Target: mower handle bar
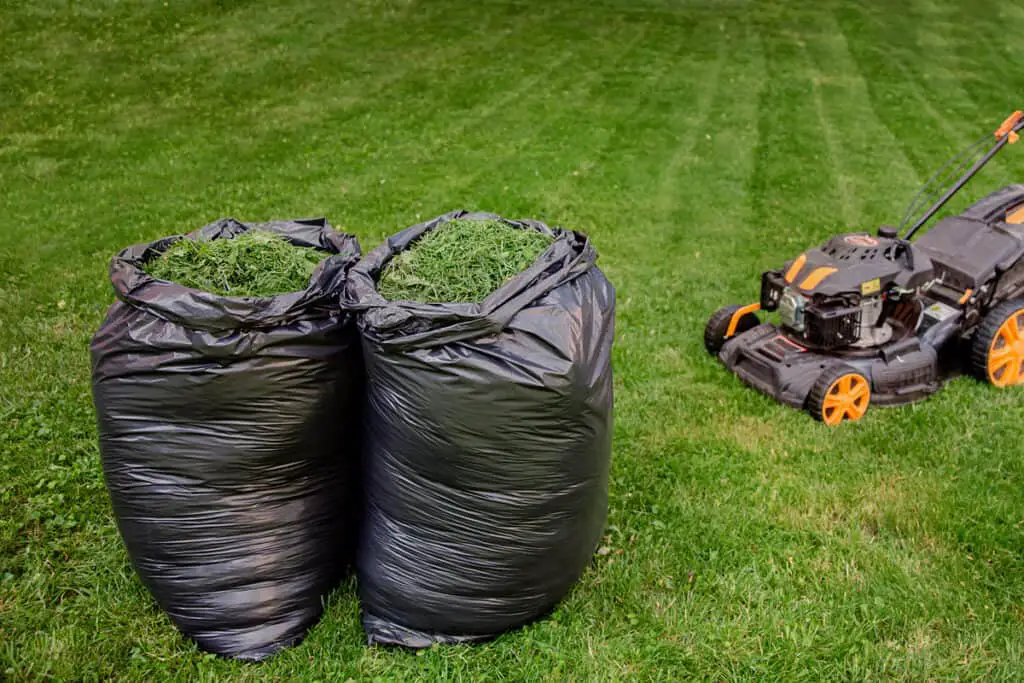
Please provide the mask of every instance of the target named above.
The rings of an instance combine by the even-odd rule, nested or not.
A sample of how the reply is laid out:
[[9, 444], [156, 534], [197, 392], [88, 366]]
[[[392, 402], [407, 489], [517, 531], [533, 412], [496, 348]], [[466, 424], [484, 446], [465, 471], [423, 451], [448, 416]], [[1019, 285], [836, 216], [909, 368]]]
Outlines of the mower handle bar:
[[1024, 129], [1024, 111], [1016, 111], [1002, 123], [994, 133], [997, 142], [962, 176], [943, 194], [941, 198], [926, 211], [908, 230], [902, 239], [910, 240], [917, 231], [926, 223], [1004, 147], [1008, 144], [1016, 143], [1019, 138], [1019, 132]]

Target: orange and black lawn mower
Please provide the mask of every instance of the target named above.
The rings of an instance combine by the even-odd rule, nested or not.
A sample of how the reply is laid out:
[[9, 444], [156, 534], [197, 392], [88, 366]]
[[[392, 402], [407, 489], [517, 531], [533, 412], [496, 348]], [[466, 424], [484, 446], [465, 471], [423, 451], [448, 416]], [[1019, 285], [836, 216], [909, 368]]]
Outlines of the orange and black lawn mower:
[[[794, 408], [805, 409], [829, 426], [862, 418], [870, 405], [900, 405], [918, 401], [937, 391], [945, 380], [967, 369], [998, 388], [1024, 383], [1024, 183], [1007, 186], [974, 203], [960, 215], [942, 218], [915, 242], [912, 237], [1007, 144], [1015, 143], [1024, 124], [1024, 113], [1017, 111], [1000, 126], [993, 139], [989, 133], [948, 162], [924, 186], [910, 204], [899, 227], [882, 226], [875, 235], [863, 232], [838, 235], [789, 261], [780, 269], [762, 273], [760, 302], [723, 307], [713, 314], [705, 327], [704, 346], [747, 384]], [[759, 320], [757, 311], [778, 311], [779, 325]]]

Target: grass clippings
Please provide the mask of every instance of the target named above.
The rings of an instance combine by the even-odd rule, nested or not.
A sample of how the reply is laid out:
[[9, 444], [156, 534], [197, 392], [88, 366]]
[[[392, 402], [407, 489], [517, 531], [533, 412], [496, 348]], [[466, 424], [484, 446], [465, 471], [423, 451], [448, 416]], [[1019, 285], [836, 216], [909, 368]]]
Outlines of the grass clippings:
[[424, 235], [407, 250], [395, 256], [385, 268], [378, 285], [378, 292], [387, 299], [434, 303], [446, 302], [459, 303], [478, 302], [531, 265], [552, 241], [552, 237], [533, 230], [517, 228], [496, 220], [468, 220], [462, 219], [449, 222]]
[[313, 248], [296, 246], [280, 235], [250, 230], [232, 239], [219, 239], [207, 241], [184, 239], [177, 241], [158, 258], [148, 265], [148, 273], [155, 278], [175, 282], [184, 286], [226, 296], [245, 297], [267, 297], [306, 289], [317, 265], [328, 256], [327, 252]]

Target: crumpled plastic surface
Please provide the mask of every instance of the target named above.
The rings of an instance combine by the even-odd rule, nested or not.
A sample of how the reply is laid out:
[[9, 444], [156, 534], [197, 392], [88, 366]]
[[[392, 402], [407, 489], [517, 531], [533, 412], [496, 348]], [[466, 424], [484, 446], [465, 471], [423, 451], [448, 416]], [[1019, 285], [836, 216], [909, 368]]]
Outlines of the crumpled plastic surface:
[[439, 223], [455, 218], [499, 218], [492, 215], [455, 212], [396, 234], [365, 257], [349, 274], [347, 303], [359, 311], [368, 381], [364, 467], [365, 510], [356, 568], [368, 642], [419, 648], [433, 644], [484, 640], [542, 617], [556, 606], [582, 574], [597, 547], [606, 521], [613, 406], [611, 353], [614, 330], [614, 288], [595, 265], [596, 252], [584, 235], [529, 221], [505, 222], [557, 236], [554, 242], [534, 264], [478, 304], [429, 304], [385, 301], [376, 291], [376, 280], [389, 260]]
[[358, 471], [363, 374], [357, 331], [350, 316], [336, 306], [349, 270], [359, 257], [357, 239], [337, 232], [323, 219], [246, 225], [228, 218], [200, 229], [189, 238], [227, 239], [250, 229], [279, 233], [298, 245], [315, 247], [334, 253], [316, 268], [307, 290], [268, 298], [225, 297], [150, 278], [142, 267], [182, 236], [129, 247], [113, 258], [109, 274], [118, 299], [91, 343], [93, 395], [97, 413], [103, 469], [117, 522], [135, 569], [177, 628], [210, 653], [256, 661], [301, 640], [322, 613], [322, 597], [338, 582], [352, 558], [359, 506]]

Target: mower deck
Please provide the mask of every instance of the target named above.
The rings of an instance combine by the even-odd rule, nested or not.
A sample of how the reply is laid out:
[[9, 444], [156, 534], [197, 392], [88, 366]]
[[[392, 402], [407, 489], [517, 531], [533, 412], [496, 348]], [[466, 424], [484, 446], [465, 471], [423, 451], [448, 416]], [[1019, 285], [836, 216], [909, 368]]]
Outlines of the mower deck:
[[936, 392], [946, 377], [941, 370], [937, 350], [923, 338], [913, 336], [890, 343], [878, 348], [857, 352], [831, 353], [812, 350], [792, 340], [776, 324], [764, 323], [727, 340], [719, 355], [720, 360], [745, 383], [787, 405], [800, 409], [804, 408], [814, 383], [827, 371], [838, 364], [848, 366], [863, 374], [870, 381], [871, 403], [875, 405], [901, 405], [919, 401]]

